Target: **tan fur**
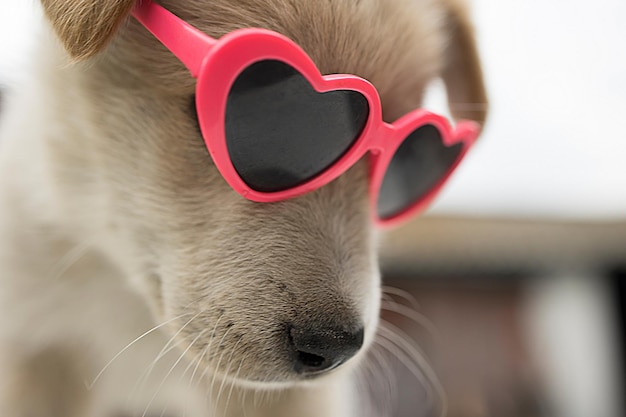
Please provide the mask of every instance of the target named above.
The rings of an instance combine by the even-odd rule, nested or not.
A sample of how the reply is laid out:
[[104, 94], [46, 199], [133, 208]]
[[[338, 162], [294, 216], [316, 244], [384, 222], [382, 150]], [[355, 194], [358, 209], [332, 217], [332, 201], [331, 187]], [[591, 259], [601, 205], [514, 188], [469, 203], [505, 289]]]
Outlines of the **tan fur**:
[[[132, 339], [159, 323], [167, 323], [125, 351], [100, 375], [91, 392], [91, 416], [102, 416], [124, 407], [140, 416], [146, 407], [194, 416], [346, 416], [351, 414], [350, 373], [358, 358], [329, 375], [305, 382], [291, 371], [284, 333], [286, 323], [317, 327], [366, 325], [366, 347], [376, 331], [380, 292], [375, 233], [370, 222], [367, 199], [367, 167], [365, 160], [325, 188], [293, 200], [272, 204], [256, 204], [242, 198], [228, 187], [212, 164], [199, 134], [191, 107], [194, 82], [179, 62], [133, 19], [122, 21], [129, 8], [128, 1], [43, 0], [47, 15], [70, 57], [55, 40], [43, 36], [28, 86], [10, 100], [4, 120], [0, 153], [0, 309], [0, 346], [21, 346], [35, 352], [46, 346], [80, 346], [90, 365], [79, 371], [88, 382]], [[244, 26], [272, 28], [299, 42], [324, 73], [354, 73], [369, 79], [380, 91], [386, 119], [392, 120], [419, 106], [426, 83], [444, 73], [452, 100], [485, 100], [473, 39], [465, 15], [443, 2], [434, 0], [237, 0], [163, 0], [163, 6], [215, 37]], [[8, 405], [28, 401], [28, 397], [0, 401], [0, 415], [6, 415]], [[151, 366], [169, 339], [177, 348]], [[20, 349], [0, 350], [22, 361]], [[72, 60], [100, 53], [95, 58], [69, 65]], [[152, 369], [144, 382], [134, 384], [146, 369]], [[275, 389], [260, 402], [258, 392]], [[446, 66], [462, 62], [461, 70]], [[482, 122], [484, 111], [475, 115]]]
[[465, 5], [461, 0], [446, 0], [448, 6], [447, 19], [450, 35], [450, 40], [446, 56], [447, 61], [442, 75], [447, 87], [448, 98], [453, 116], [458, 120], [467, 119], [476, 121], [483, 125], [486, 119], [488, 108], [486, 91], [482, 76], [482, 69], [476, 45], [474, 41], [473, 27]]
[[128, 15], [135, 3], [135, 0], [78, 0], [74, 1], [52, 0], [41, 0], [47, 17], [53, 22], [57, 34], [64, 43], [69, 53], [77, 59], [82, 59], [90, 57], [98, 53], [113, 36], [121, 23]]

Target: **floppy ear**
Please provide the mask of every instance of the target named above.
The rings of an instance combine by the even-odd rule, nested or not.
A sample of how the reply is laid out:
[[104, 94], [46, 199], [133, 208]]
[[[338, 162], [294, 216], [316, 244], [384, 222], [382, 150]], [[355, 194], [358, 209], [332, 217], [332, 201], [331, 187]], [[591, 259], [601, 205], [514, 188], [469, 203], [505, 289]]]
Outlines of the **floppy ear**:
[[447, 22], [450, 32], [450, 41], [446, 54], [446, 61], [442, 77], [446, 86], [449, 105], [451, 112], [455, 119], [467, 119], [475, 121], [483, 125], [487, 115], [488, 101], [483, 78], [482, 70], [474, 35], [474, 30], [467, 10], [462, 0], [444, 0], [447, 10]]
[[101, 51], [112, 37], [126, 16], [131, 12], [136, 0], [41, 0], [45, 14], [70, 55], [76, 59], [82, 59], [90, 57]]

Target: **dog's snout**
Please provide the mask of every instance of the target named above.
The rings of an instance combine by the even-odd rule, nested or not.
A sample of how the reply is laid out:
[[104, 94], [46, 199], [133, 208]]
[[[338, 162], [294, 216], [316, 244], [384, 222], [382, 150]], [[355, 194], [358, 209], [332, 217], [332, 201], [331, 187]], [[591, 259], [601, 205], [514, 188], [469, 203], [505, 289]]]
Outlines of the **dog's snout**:
[[331, 370], [339, 366], [355, 355], [363, 345], [364, 329], [361, 325], [356, 331], [348, 331], [335, 328], [325, 328], [309, 326], [302, 327], [293, 326], [289, 327], [289, 339], [294, 351], [293, 361], [295, 371], [300, 374], [307, 375], [312, 375]]

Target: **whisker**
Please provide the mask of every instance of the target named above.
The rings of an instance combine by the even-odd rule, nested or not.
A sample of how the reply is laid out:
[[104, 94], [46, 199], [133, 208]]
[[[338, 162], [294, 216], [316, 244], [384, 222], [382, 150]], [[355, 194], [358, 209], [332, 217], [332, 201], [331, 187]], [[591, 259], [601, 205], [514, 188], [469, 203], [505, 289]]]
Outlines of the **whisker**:
[[60, 258], [52, 268], [52, 280], [57, 280], [83, 257], [88, 251], [91, 245], [92, 241], [90, 240], [86, 240], [82, 242], [77, 244], [64, 255]]
[[232, 358], [241, 340], [241, 338], [240, 337], [231, 350], [230, 357], [229, 357], [227, 370], [225, 371], [225, 375], [222, 379], [222, 381], [220, 387], [218, 391], [216, 402], [218, 402], [221, 396], [224, 385], [227, 379], [227, 376], [230, 371], [230, 368], [232, 364]]
[[244, 362], [247, 358], [248, 357], [248, 353], [247, 352], [241, 360], [240, 359], [240, 364], [231, 384], [228, 396], [227, 398], [225, 410], [229, 410], [228, 409], [235, 384], [235, 382], [239, 376], [242, 366]]
[[[359, 412], [365, 412], [367, 417], [380, 417], [374, 410], [377, 406], [376, 402], [373, 400], [372, 395], [375, 391], [372, 381], [376, 380], [376, 375], [373, 369], [371, 362], [365, 360], [357, 370], [358, 373], [357, 384], [359, 403], [363, 402], [367, 402], [366, 406], [360, 404]], [[368, 354], [368, 358], [374, 347], [373, 345]]]
[[195, 376], [200, 364], [201, 364], [204, 357], [208, 351], [210, 347], [210, 343], [209, 345], [208, 343], [202, 351], [200, 356], [196, 362], [196, 364], [192, 373], [188, 384], [188, 388], [191, 388], [191, 385], [192, 387]]
[[[200, 356], [205, 349], [202, 349], [194, 358], [193, 360], [189, 361], [189, 363], [181, 375], [180, 375], [178, 383], [181, 385], [183, 379], [187, 373], [196, 362], [198, 361]], [[196, 337], [192, 343], [192, 346], [205, 332], [209, 329], [205, 329], [199, 333]], [[160, 416], [160, 417], [164, 417], [163, 416], [169, 405], [169, 402], [164, 408]], [[187, 413], [187, 407], [185, 407], [184, 410], [184, 416], [182, 417], [185, 417]]]
[[[191, 390], [196, 373], [203, 359], [210, 347], [210, 343], [208, 343], [202, 350], [200, 353], [193, 362], [190, 362], [190, 365], [194, 363], [195, 361], [195, 366], [193, 371], [190, 377], [188, 385], [188, 390]], [[184, 412], [183, 417], [187, 417], [187, 408], [185, 408]], [[187, 372], [187, 369], [186, 369], [183, 375]], [[199, 383], [195, 385], [199, 385], [200, 381], [197, 381]]]
[[433, 400], [432, 388], [430, 384], [430, 380], [425, 376], [420, 368], [413, 362], [413, 358], [409, 355], [392, 341], [385, 338], [380, 338], [377, 342], [382, 348], [394, 356], [402, 365], [406, 367], [419, 382], [426, 391], [429, 401], [434, 403]]
[[[223, 316], [223, 314], [222, 313], [217, 319], [211, 334], [211, 336], [207, 345], [206, 349], [206, 353], [210, 353], [211, 351], [211, 347], [212, 343], [215, 338], [215, 333], [217, 329], [218, 325], [220, 321]], [[204, 379], [209, 370], [209, 367], [210, 366], [206, 365], [203, 371], [200, 375], [196, 384], [196, 387], [200, 385]], [[210, 357], [209, 360], [210, 362]]]
[[[206, 348], [204, 348], [195, 356], [193, 360], [189, 361], [189, 363], [179, 378], [179, 382], [182, 382], [183, 379], [191, 367], [199, 360], [200, 356], [202, 353]], [[196, 342], [200, 337], [208, 331], [208, 329], [204, 329], [198, 334], [192, 343], [192, 344]]]
[[178, 347], [179, 342], [172, 344], [172, 343], [176, 338], [186, 327], [188, 325], [202, 313], [205, 311], [201, 310], [179, 328], [179, 330], [172, 335], [155, 358], [144, 370], [138, 378], [129, 394], [128, 398], [132, 397], [135, 392], [143, 392], [146, 383], [157, 363], [171, 351]]
[[164, 405], [163, 409], [160, 414], [159, 417], [163, 417], [164, 416], [166, 411], [168, 410], [169, 406], [169, 401], [168, 403]]
[[86, 385], [87, 389], [91, 390], [95, 384], [100, 378], [103, 374], [111, 365], [115, 360], [136, 343], [143, 338], [166, 325], [187, 315], [191, 313], [185, 313], [170, 319], [155, 326], [142, 334], [128, 344], [113, 357], [101, 370], [96, 376], [92, 382]]
[[393, 295], [401, 298], [408, 302], [409, 306], [414, 309], [417, 310], [421, 307], [413, 295], [409, 292], [400, 288], [395, 287], [386, 285], [383, 285], [381, 288], [383, 296], [386, 295]]
[[388, 415], [393, 415], [395, 400], [397, 400], [397, 393], [395, 383], [395, 378], [393, 378], [391, 363], [386, 359], [384, 353], [376, 350], [378, 346], [376, 341], [370, 352], [375, 362], [382, 374], [386, 376], [384, 379], [384, 399], [387, 401], [382, 401], [383, 406], [383, 410], [380, 410], [384, 413], [385, 404], [388, 410]]
[[[391, 353], [395, 352], [396, 356], [405, 367], [410, 370], [413, 374], [424, 386], [427, 390], [428, 395], [434, 403], [432, 392], [433, 388], [441, 400], [442, 416], [447, 413], [447, 404], [445, 392], [431, 365], [427, 362], [423, 353], [415, 346], [408, 342], [409, 338], [405, 333], [395, 326], [390, 323], [382, 321], [379, 330], [379, 334], [382, 338], [377, 341], [380, 345]], [[391, 346], [385, 345], [385, 343], [391, 343]], [[392, 349], [395, 347], [399, 349]]]
[[441, 337], [439, 331], [434, 323], [425, 316], [410, 308], [396, 302], [386, 301], [381, 301], [381, 309], [399, 314], [411, 320], [425, 329], [435, 340], [439, 340]]
[[[381, 325], [378, 330], [380, 336], [390, 339], [405, 351], [409, 355], [414, 355], [414, 357], [420, 361], [415, 363], [420, 366], [424, 366], [431, 369], [430, 365], [426, 359], [425, 353], [415, 344], [410, 344], [411, 337], [401, 329], [393, 324], [385, 320], [381, 320]], [[435, 375], [434, 370], [432, 375]]]
[[[158, 394], [161, 390], [166, 381], [179, 363], [184, 358], [186, 354], [200, 337], [204, 333], [200, 331], [184, 351], [180, 354], [178, 358], [170, 368], [169, 370], [163, 378], [160, 383], [149, 402], [146, 406], [142, 415], [142, 417], [145, 417], [147, 413], [150, 406]], [[198, 313], [192, 320], [197, 317], [201, 313]], [[178, 333], [185, 327], [183, 326]], [[185, 326], [190, 323], [189, 322], [185, 324]]]
[[[253, 409], [258, 409], [259, 405], [258, 407], [259, 395], [259, 391], [255, 389], [253, 392]], [[265, 378], [264, 379], [265, 381]]]
[[[213, 377], [208, 389], [207, 394], [210, 392], [213, 393], [214, 386], [218, 372], [219, 372], [219, 367], [223, 358], [225, 352], [223, 351], [220, 355], [216, 366], [214, 372]], [[227, 330], [222, 337], [222, 338], [219, 343], [218, 346], [222, 346], [222, 344], [228, 334], [232, 328], [233, 327], [231, 327], [227, 329]]]
[[[357, 393], [356, 397], [359, 404], [363, 401], [367, 401], [368, 397], [364, 388], [366, 386], [368, 378], [368, 371], [366, 371], [367, 366], [367, 362], [363, 361], [363, 363], [354, 371], [354, 375], [353, 379], [356, 383], [355, 388], [356, 386]], [[359, 407], [359, 412], [363, 411]]]
[[242, 398], [241, 400], [243, 417], [248, 417], [247, 408], [248, 410], [246, 399], [247, 395], [250, 390], [248, 389], [244, 389], [243, 392]]
[[148, 378], [151, 372], [158, 362], [162, 359], [173, 350], [178, 348], [184, 341], [178, 341], [173, 343], [165, 350], [160, 352], [151, 363], [146, 366], [140, 374], [129, 393], [127, 397], [127, 404], [135, 394], [140, 395], [143, 391]]

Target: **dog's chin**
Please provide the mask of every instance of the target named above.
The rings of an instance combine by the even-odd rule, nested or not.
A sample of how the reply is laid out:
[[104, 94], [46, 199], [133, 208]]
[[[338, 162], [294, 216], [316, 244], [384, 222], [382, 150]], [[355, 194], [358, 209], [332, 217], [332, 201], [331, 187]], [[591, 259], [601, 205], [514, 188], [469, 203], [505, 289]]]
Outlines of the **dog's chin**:
[[259, 391], [283, 390], [298, 387], [314, 386], [327, 383], [330, 380], [340, 378], [345, 375], [349, 374], [354, 367], [352, 366], [341, 366], [341, 367], [323, 374], [307, 376], [294, 375], [293, 378], [282, 378], [278, 377], [274, 380], [270, 379], [247, 379], [239, 377], [223, 376], [218, 378], [225, 380], [225, 383], [234, 385], [244, 389]]
[[209, 374], [215, 375], [215, 378], [238, 387], [257, 391], [274, 390], [283, 390], [296, 387], [310, 387], [318, 385], [325, 384], [334, 379], [342, 378], [352, 373], [359, 365], [366, 352], [367, 348], [364, 348], [348, 361], [340, 366], [333, 369], [315, 374], [301, 375], [294, 372], [290, 375], [283, 372], [277, 372], [272, 376], [274, 372], [270, 370], [262, 376], [243, 376], [239, 375], [235, 376], [226, 374], [219, 372], [210, 371]]

